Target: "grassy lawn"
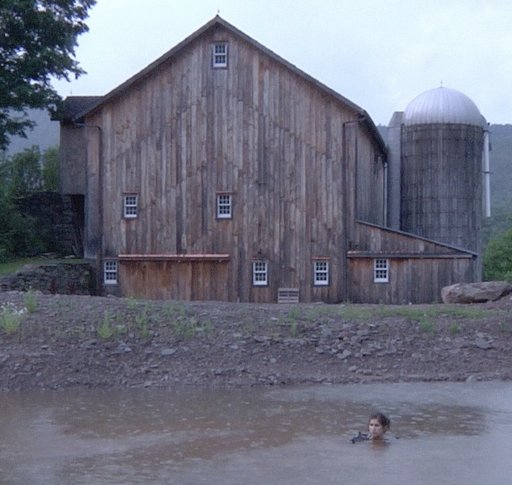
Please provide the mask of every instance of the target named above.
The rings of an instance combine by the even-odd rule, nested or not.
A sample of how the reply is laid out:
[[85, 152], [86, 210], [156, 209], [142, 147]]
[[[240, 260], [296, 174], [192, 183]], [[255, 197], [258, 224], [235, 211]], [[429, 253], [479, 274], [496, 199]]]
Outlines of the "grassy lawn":
[[32, 258], [24, 258], [18, 259], [3, 263], [0, 263], [0, 277], [6, 275], [13, 274], [24, 266], [29, 264], [35, 266], [47, 264], [64, 263], [62, 262], [71, 263], [75, 263], [84, 262], [84, 259], [53, 259], [38, 257]]

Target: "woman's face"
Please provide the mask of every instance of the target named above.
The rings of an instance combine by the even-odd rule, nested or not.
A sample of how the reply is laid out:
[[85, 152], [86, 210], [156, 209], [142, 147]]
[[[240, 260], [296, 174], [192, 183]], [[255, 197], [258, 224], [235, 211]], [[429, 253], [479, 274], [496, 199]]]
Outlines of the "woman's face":
[[379, 421], [379, 420], [375, 418], [371, 418], [373, 419], [370, 419], [368, 429], [369, 429], [370, 439], [382, 439], [386, 430]]

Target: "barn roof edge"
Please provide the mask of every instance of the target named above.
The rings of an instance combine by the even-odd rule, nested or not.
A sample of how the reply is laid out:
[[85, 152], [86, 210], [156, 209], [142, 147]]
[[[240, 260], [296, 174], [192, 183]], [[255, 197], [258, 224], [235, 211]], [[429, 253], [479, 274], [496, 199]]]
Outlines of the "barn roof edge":
[[358, 114], [363, 120], [368, 129], [376, 139], [378, 145], [382, 153], [386, 153], [386, 145], [376, 126], [367, 111], [329, 87], [319, 81], [297, 67], [293, 64], [272, 51], [225, 20], [218, 15], [169, 50], [150, 64], [103, 96], [100, 97], [93, 103], [74, 115], [74, 121], [80, 121], [87, 115], [93, 113], [105, 103], [119, 95], [126, 89], [141, 79], [147, 76], [155, 69], [163, 63], [174, 56], [191, 43], [211, 29], [217, 26], [221, 26], [286, 67], [307, 81], [347, 106]]

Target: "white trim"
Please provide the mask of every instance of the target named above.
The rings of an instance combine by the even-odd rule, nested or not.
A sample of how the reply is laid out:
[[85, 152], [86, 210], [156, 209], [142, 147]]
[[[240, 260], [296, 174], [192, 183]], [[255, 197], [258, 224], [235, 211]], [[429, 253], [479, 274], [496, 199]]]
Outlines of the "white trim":
[[268, 286], [268, 261], [257, 260], [259, 261], [253, 261], [252, 266], [252, 278], [253, 286]]
[[138, 196], [135, 194], [125, 194], [123, 197], [123, 218], [138, 218]]
[[232, 219], [232, 194], [217, 194], [216, 201], [216, 217], [219, 219]]
[[118, 282], [118, 261], [109, 259], [104, 261], [104, 285], [116, 285]]
[[329, 260], [319, 260], [314, 262], [313, 268], [314, 272], [314, 286], [329, 286]]
[[227, 42], [217, 42], [212, 45], [212, 68], [227, 68], [228, 64], [228, 46]]
[[374, 258], [374, 283], [389, 283], [389, 260], [382, 258]]

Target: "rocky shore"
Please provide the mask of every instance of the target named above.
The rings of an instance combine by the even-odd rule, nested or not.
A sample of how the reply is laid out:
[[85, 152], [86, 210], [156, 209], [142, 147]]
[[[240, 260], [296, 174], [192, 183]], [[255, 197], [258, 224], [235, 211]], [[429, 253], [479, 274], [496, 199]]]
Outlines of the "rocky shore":
[[0, 293], [0, 391], [82, 388], [168, 388], [188, 386], [205, 387], [226, 387], [318, 383], [364, 383], [375, 382], [484, 380], [512, 378], [512, 300], [509, 295], [496, 302], [471, 305], [413, 305], [405, 306], [304, 304], [284, 305], [207, 302], [168, 302], [82, 296], [48, 295], [8, 291]]

